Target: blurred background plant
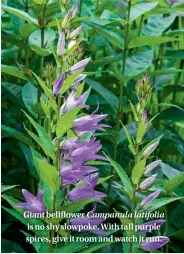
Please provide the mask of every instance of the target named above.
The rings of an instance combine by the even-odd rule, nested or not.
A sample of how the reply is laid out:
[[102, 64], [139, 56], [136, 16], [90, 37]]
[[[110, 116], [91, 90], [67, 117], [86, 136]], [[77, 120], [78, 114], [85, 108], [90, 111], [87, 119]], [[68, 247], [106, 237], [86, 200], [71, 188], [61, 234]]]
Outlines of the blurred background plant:
[[[93, 111], [99, 102], [100, 111], [109, 115], [105, 123], [111, 125], [111, 129], [103, 133], [96, 134], [101, 140], [105, 153], [118, 163], [130, 175], [135, 159], [129, 150], [127, 136], [120, 122], [125, 126], [131, 137], [136, 137], [137, 131], [137, 125], [132, 112], [129, 99], [134, 106], [137, 102], [135, 91], [135, 83], [147, 72], [153, 84], [153, 97], [147, 106], [150, 119], [158, 113], [144, 140], [148, 142], [164, 134], [158, 147], [154, 152], [154, 157], [163, 160], [152, 172], [158, 174], [156, 182], [165, 197], [170, 197], [174, 195], [180, 197], [184, 195], [183, 185], [184, 157], [184, 68], [184, 21], [183, 16], [184, 5], [183, 1], [151, 1], [91, 0], [68, 1], [64, 0], [4, 0], [2, 10], [2, 166], [2, 184], [12, 186], [6, 189], [6, 193], [16, 198], [22, 199], [21, 187], [29, 190], [33, 193], [37, 186], [35, 169], [30, 148], [30, 139], [26, 136], [22, 123], [26, 121], [22, 109], [32, 115], [36, 120], [38, 116], [44, 116], [38, 101], [39, 92], [33, 81], [32, 70], [42, 78], [48, 77], [47, 63], [51, 64], [49, 70], [54, 72], [55, 63], [49, 46], [51, 42], [56, 46], [58, 38], [57, 26], [62, 20], [63, 7], [69, 7], [73, 4], [78, 3], [80, 17], [75, 19], [73, 26], [77, 28], [82, 24], [85, 39], [77, 50], [76, 57], [83, 55], [85, 59], [91, 55], [91, 61], [85, 70], [87, 77], [85, 83], [85, 91], [91, 86], [92, 90], [87, 102], [91, 107], [89, 112]], [[25, 243], [25, 238], [21, 231], [26, 229], [17, 219], [3, 210], [2, 215], [2, 252], [29, 252], [34, 251], [30, 245]], [[168, 219], [165, 230], [170, 237], [169, 252], [183, 252], [184, 230], [184, 219], [182, 215], [184, 204], [180, 201], [174, 201], [158, 209], [165, 212]], [[100, 172], [101, 177], [114, 176], [107, 182], [102, 184], [103, 191], [108, 193], [108, 207], [102, 208], [107, 212], [115, 210], [122, 212], [130, 208], [130, 203], [125, 192], [121, 191], [122, 185], [112, 167], [102, 165]], [[88, 251], [109, 252], [122, 252], [122, 246], [119, 242], [100, 249], [96, 247]], [[74, 247], [70, 252], [76, 252]]]

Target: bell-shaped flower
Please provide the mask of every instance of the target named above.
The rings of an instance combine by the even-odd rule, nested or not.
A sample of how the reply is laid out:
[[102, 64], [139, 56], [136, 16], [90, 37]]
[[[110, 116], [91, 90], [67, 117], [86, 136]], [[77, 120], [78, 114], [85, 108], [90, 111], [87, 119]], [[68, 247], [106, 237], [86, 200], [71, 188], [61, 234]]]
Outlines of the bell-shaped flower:
[[66, 15], [63, 20], [62, 25], [63, 28], [67, 28], [69, 25], [72, 14], [70, 10]]
[[62, 86], [64, 82], [66, 74], [64, 73], [62, 73], [56, 80], [53, 87], [53, 94], [56, 98], [60, 92]]
[[161, 163], [161, 160], [157, 160], [153, 162], [146, 166], [144, 173], [144, 175], [147, 175], [148, 174]]
[[141, 189], [145, 189], [153, 183], [156, 178], [158, 174], [155, 174], [151, 176], [146, 179], [142, 182], [141, 181], [140, 187]]
[[71, 184], [76, 185], [78, 181], [83, 181], [87, 183], [90, 183], [87, 177], [85, 177], [89, 175], [89, 174], [99, 170], [98, 168], [90, 166], [81, 165], [73, 164], [69, 162], [65, 162], [61, 164], [60, 170], [60, 174], [62, 182], [62, 184], [66, 185]]
[[76, 131], [83, 132], [88, 131], [105, 130], [102, 128], [106, 127], [110, 127], [108, 125], [102, 124], [97, 124], [105, 118], [107, 117], [107, 114], [100, 115], [94, 114], [90, 114], [92, 115], [89, 115], [78, 118], [74, 121], [73, 128]]
[[146, 251], [150, 251], [149, 252], [160, 248], [162, 247], [169, 242], [169, 238], [164, 236], [156, 236], [154, 237], [146, 237], [144, 241], [141, 244], [141, 248]]
[[70, 94], [65, 102], [60, 109], [60, 114], [66, 113], [67, 112], [79, 106], [81, 106], [81, 108], [89, 108], [89, 106], [85, 104], [86, 101], [90, 91], [90, 89], [89, 89], [81, 95], [77, 97], [76, 96], [76, 92], [73, 90]]
[[96, 185], [98, 181], [98, 174], [94, 174], [89, 176], [89, 184], [85, 184], [84, 186], [78, 187], [72, 190], [68, 193], [68, 198], [70, 202], [74, 202], [79, 200], [88, 199], [100, 199], [107, 196], [106, 194], [98, 191], [95, 191], [94, 188]]
[[65, 33], [63, 32], [62, 31], [59, 37], [59, 40], [57, 46], [57, 53], [59, 56], [63, 55], [65, 47]]
[[148, 222], [144, 223], [141, 225], [139, 225], [139, 229], [136, 231], [142, 233], [152, 232], [153, 230], [157, 230], [158, 226], [160, 226], [164, 224], [165, 222], [165, 220], [155, 220]]
[[23, 195], [26, 201], [27, 202], [21, 202], [17, 204], [16, 203], [16, 207], [18, 207], [22, 208], [26, 211], [29, 211], [35, 213], [44, 213], [46, 210], [45, 205], [43, 203], [43, 195], [44, 191], [42, 189], [35, 198], [31, 193], [24, 189], [23, 188], [22, 193]]
[[[96, 209], [96, 205], [89, 213], [88, 211], [88, 216], [84, 216], [80, 218], [74, 218], [70, 220], [70, 224], [73, 225], [73, 231], [82, 232], [90, 232], [98, 235], [105, 236], [106, 236], [106, 232], [99, 227], [99, 226], [104, 220], [104, 218], [97, 218], [93, 217], [93, 213], [94, 213]], [[91, 229], [90, 227], [91, 225]]]
[[89, 62], [91, 58], [87, 58], [83, 60], [82, 60], [71, 67], [70, 70], [71, 73], [74, 73], [84, 69], [85, 67]]
[[155, 192], [150, 194], [145, 198], [143, 200], [140, 204], [140, 206], [146, 207], [147, 206], [154, 200], [159, 196], [160, 192], [160, 190], [159, 190], [155, 191]]
[[77, 148], [72, 151], [71, 151], [70, 155], [70, 159], [71, 161], [74, 165], [86, 163], [86, 162], [94, 160], [107, 160], [106, 157], [102, 156], [97, 154], [100, 150], [102, 146], [101, 145], [99, 140], [96, 141], [95, 138], [90, 139], [92, 140], [86, 142], [86, 144], [85, 145], [83, 141], [81, 146]]

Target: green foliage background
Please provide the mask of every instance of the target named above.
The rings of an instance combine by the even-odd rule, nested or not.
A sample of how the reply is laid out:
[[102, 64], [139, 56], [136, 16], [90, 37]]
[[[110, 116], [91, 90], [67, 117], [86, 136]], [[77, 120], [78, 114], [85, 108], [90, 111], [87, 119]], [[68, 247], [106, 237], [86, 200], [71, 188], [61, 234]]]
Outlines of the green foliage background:
[[[85, 39], [82, 43], [85, 57], [91, 56], [92, 60], [86, 70], [87, 78], [85, 84], [85, 90], [91, 85], [92, 91], [88, 99], [88, 103], [91, 107], [90, 112], [94, 110], [99, 102], [99, 111], [109, 115], [105, 123], [113, 127], [105, 132], [97, 133], [103, 144], [103, 149], [106, 154], [117, 161], [129, 175], [133, 162], [133, 158], [128, 149], [128, 141], [123, 128], [116, 123], [121, 120], [126, 127], [132, 138], [137, 134], [137, 126], [134, 121], [129, 102], [130, 99], [133, 104], [136, 100], [135, 91], [135, 83], [144, 73], [148, 73], [154, 86], [154, 95], [149, 107], [149, 118], [159, 113], [146, 137], [146, 141], [150, 141], [159, 136], [164, 135], [154, 155], [163, 161], [154, 173], [159, 173], [157, 182], [167, 197], [172, 197], [172, 190], [179, 197], [184, 195], [184, 185], [182, 180], [177, 186], [168, 180], [181, 174], [184, 170], [184, 74], [184, 20], [183, 16], [184, 6], [183, 1], [170, 7], [168, 2], [163, 0], [157, 1], [151, 1], [132, 0], [128, 24], [127, 17], [128, 2], [121, 0], [78, 0], [80, 17], [76, 18], [76, 27], [80, 24], [84, 24], [84, 31]], [[59, 1], [55, 0], [50, 1], [45, 13], [46, 22], [44, 48], [41, 45], [41, 33], [38, 27], [43, 10], [44, 0], [32, 0], [28, 1], [18, 0], [3, 1], [2, 16], [2, 183], [6, 185], [17, 185], [12, 189], [7, 189], [6, 194], [18, 199], [22, 199], [21, 188], [28, 189], [34, 193], [37, 187], [36, 173], [30, 148], [31, 140], [26, 134], [22, 123], [28, 122], [22, 109], [36, 118], [44, 115], [37, 101], [38, 90], [33, 81], [31, 70], [44, 78], [44, 70], [40, 70], [40, 59], [42, 59], [44, 68], [47, 62], [55, 63], [50, 53], [49, 42], [57, 43], [58, 35], [56, 31], [57, 21], [62, 19]], [[25, 238], [22, 231], [26, 231], [26, 226], [21, 224], [18, 220], [2, 209], [2, 252], [34, 252], [33, 246], [25, 243]], [[167, 235], [172, 238], [168, 248], [172, 252], [183, 252], [184, 232], [183, 202], [176, 201], [161, 209], [167, 210]], [[130, 205], [120, 183], [118, 176], [109, 165], [102, 165], [100, 173], [102, 178], [114, 175], [110, 182], [104, 182], [100, 188], [108, 194], [108, 208], [104, 206], [104, 211], [109, 212], [113, 208], [119, 211], [124, 211]], [[118, 243], [96, 248], [91, 246], [90, 252], [122, 252], [122, 245]], [[80, 248], [70, 247], [69, 252], [79, 252]], [[8, 207], [7, 202], [3, 200], [3, 205]]]

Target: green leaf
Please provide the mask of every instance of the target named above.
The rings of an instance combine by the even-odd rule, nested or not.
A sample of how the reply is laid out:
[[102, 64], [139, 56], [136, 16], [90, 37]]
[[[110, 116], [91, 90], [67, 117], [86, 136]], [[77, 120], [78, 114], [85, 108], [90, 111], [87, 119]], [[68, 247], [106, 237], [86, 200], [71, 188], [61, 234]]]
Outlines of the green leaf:
[[158, 209], [170, 203], [175, 201], [184, 200], [184, 197], [168, 197], [170, 198], [165, 198], [157, 199], [153, 201], [152, 201], [151, 205], [146, 209], [149, 209], [150, 212], [154, 212], [153, 211]]
[[139, 3], [135, 5], [134, 4], [131, 8], [130, 15], [130, 19], [131, 23], [133, 21], [147, 12], [151, 10], [157, 6], [158, 2], [154, 2], [152, 3]]
[[20, 34], [22, 38], [27, 39], [30, 35], [30, 34], [34, 32], [37, 28], [34, 24], [26, 23], [27, 24], [22, 24], [19, 29]]
[[165, 185], [165, 188], [168, 193], [172, 193], [173, 190], [182, 183], [184, 182], [184, 172], [180, 174], [179, 175], [172, 178], [167, 181]]
[[[32, 118], [26, 113], [24, 111], [24, 113], [36, 130], [39, 136], [39, 143], [46, 154], [47, 155], [51, 157], [53, 159], [54, 159], [54, 155], [55, 149], [54, 151], [54, 146], [51, 141], [47, 133], [44, 128], [40, 125]], [[38, 142], [38, 139], [34, 140], [37, 142]]]
[[171, 107], [169, 108], [168, 108], [162, 111], [161, 112], [158, 116], [157, 118], [161, 120], [163, 120], [173, 122], [177, 122], [181, 121], [181, 123], [184, 119], [184, 109], [180, 107]]
[[19, 10], [15, 8], [13, 8], [9, 6], [2, 5], [2, 9], [5, 11], [7, 11], [7, 12], [16, 16], [28, 22], [30, 22], [36, 25], [38, 25], [38, 21], [30, 16], [29, 14], [21, 10]]
[[9, 190], [16, 187], [17, 186], [19, 185], [1, 185], [1, 189], [2, 187], [1, 192], [3, 192]]
[[80, 109], [80, 107], [76, 107], [78, 108], [75, 108], [66, 113], [59, 119], [56, 129], [56, 133], [57, 137], [62, 137], [68, 130], [72, 128], [73, 123]]
[[52, 103], [51, 104], [54, 110], [57, 110], [57, 105], [54, 97], [52, 92], [39, 77], [33, 72], [32, 72], [39, 84], [42, 88], [44, 91], [46, 96], [50, 99]]
[[133, 194], [133, 190], [132, 185], [129, 178], [127, 174], [120, 165], [111, 159], [112, 158], [107, 157], [110, 162], [111, 166], [115, 169], [121, 180], [125, 188], [125, 190], [129, 196], [131, 198]]
[[60, 91], [60, 95], [61, 95], [69, 89], [76, 79], [81, 72], [82, 71], [75, 73], [72, 74], [65, 80], [63, 85], [62, 86], [62, 87]]
[[4, 134], [9, 137], [13, 137], [18, 139], [28, 145], [32, 145], [32, 140], [24, 134], [18, 131], [17, 130], [7, 126], [3, 125], [1, 126], [2, 134]]
[[115, 95], [109, 90], [103, 86], [99, 83], [89, 78], [86, 78], [85, 80], [88, 85], [89, 85], [98, 93], [105, 99], [115, 112], [116, 110], [117, 112], [118, 106], [118, 99], [116, 95]]
[[129, 147], [133, 154], [135, 154], [135, 150], [133, 142], [131, 137], [130, 136], [130, 135], [128, 131], [124, 125], [123, 124], [123, 128], [129, 143]]
[[[31, 244], [33, 245], [37, 253], [47, 253], [48, 251], [48, 244], [47, 242], [37, 241], [33, 241]], [[28, 234], [28, 233], [21, 230], [21, 232], [23, 232], [27, 239], [31, 238], [34, 236], [30, 234]]]
[[32, 110], [32, 106], [36, 104], [37, 102], [38, 95], [38, 91], [36, 87], [31, 83], [26, 83], [26, 84], [22, 89], [22, 98], [24, 103], [26, 107], [33, 116], [35, 117], [39, 116]]
[[127, 58], [126, 62], [125, 71], [125, 76], [129, 77], [131, 76], [135, 76], [143, 72], [152, 65], [153, 55], [153, 51], [151, 50], [143, 52], [142, 52], [136, 55], [131, 56]]
[[[29, 44], [31, 45], [35, 45], [38, 47], [36, 48], [41, 47], [41, 30], [39, 29], [35, 31], [29, 36]], [[45, 48], [49, 48], [49, 44], [53, 41], [54, 41], [54, 40], [56, 36], [55, 32], [51, 29], [48, 29], [44, 30], [44, 44]]]
[[25, 73], [23, 70], [19, 70], [18, 68], [14, 66], [2, 65], [1, 68], [2, 73], [4, 73], [18, 78], [28, 81], [32, 79], [27, 75]]
[[31, 0], [34, 2], [39, 5], [46, 4], [48, 2], [45, 0]]
[[139, 144], [141, 142], [144, 136], [146, 129], [146, 127], [143, 121], [141, 121], [138, 128], [136, 140]]
[[125, 142], [127, 139], [127, 131], [130, 137], [131, 136], [132, 138], [136, 137], [136, 135], [138, 127], [136, 122], [131, 122], [124, 126], [126, 129], [126, 131], [123, 127], [120, 131], [120, 136], [119, 143]]
[[51, 189], [52, 193], [56, 193], [56, 192], [60, 187], [60, 178], [59, 173], [54, 166], [51, 165], [47, 163], [42, 160], [41, 160], [36, 157], [36, 158], [33, 159], [37, 161], [36, 165], [41, 178], [43, 178], [42, 179], [50, 189]]
[[83, 207], [88, 204], [92, 202], [96, 201], [96, 199], [84, 199], [86, 200], [81, 200], [74, 202], [71, 203], [67, 205], [62, 206], [60, 209], [60, 211], [64, 211], [68, 213], [74, 213], [80, 208], [78, 207]]
[[104, 10], [100, 17], [102, 19], [111, 20], [109, 21], [116, 22], [120, 22], [118, 23], [122, 24], [126, 21], [121, 18], [121, 17], [114, 13], [108, 10]]
[[165, 37], [157, 36], [141, 36], [137, 37], [133, 39], [129, 42], [128, 47], [129, 48], [131, 49], [132, 48], [140, 47], [148, 45], [153, 45], [158, 44], [165, 43], [173, 41], [178, 41], [178, 38]]
[[16, 242], [12, 241], [2, 238], [1, 239], [1, 249], [2, 253], [26, 253], [26, 251]]
[[134, 117], [135, 121], [138, 121], [138, 118], [135, 107], [134, 106], [131, 101], [130, 102], [129, 100], [130, 104]]
[[43, 56], [47, 56], [51, 54], [52, 53], [48, 50], [40, 47], [34, 44], [31, 44], [30, 46], [32, 50], [36, 52], [38, 55]]
[[164, 17], [164, 15], [160, 14], [156, 14], [158, 15], [152, 15], [148, 18], [147, 22], [144, 26], [141, 31], [141, 35], [153, 35], [158, 36], [162, 35], [165, 30], [173, 23], [176, 17], [176, 15], [171, 15]]
[[132, 180], [134, 184], [138, 184], [143, 174], [145, 167], [146, 163], [146, 159], [145, 159], [143, 160], [142, 160], [135, 165], [132, 171]]

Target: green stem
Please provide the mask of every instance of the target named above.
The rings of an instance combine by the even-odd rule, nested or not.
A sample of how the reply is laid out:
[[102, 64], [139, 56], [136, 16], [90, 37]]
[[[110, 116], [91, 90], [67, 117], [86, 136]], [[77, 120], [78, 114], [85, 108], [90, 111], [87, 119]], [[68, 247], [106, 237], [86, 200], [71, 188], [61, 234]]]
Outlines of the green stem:
[[139, 26], [138, 35], [139, 37], [140, 35], [143, 23], [144, 18], [144, 14], [143, 16], [142, 14]]
[[[115, 139], [114, 144], [114, 150], [113, 159], [116, 160], [117, 154], [118, 143], [120, 127], [120, 121], [122, 117], [122, 103], [123, 89], [123, 85], [121, 82], [120, 84], [119, 101], [118, 106], [118, 110], [116, 118], [117, 118], [116, 129]], [[125, 45], [123, 57], [122, 73], [122, 77], [124, 78], [126, 62], [126, 58], [128, 51], [128, 42], [129, 24], [130, 15], [131, 5], [131, 0], [130, 0], [128, 4], [128, 8], [127, 23], [125, 27]], [[109, 181], [108, 190], [108, 194], [110, 194], [112, 186], [112, 180]], [[111, 176], [113, 173], [113, 169], [111, 169]]]
[[80, 0], [79, 9], [79, 17], [80, 17], [82, 12], [82, 8], [83, 0]]
[[[41, 22], [41, 28], [40, 26], [41, 32], [41, 48], [44, 48], [44, 41], [45, 25], [45, 14], [47, 6], [48, 0], [47, 3], [44, 5], [43, 10]], [[44, 58], [45, 57], [41, 56], [40, 63], [40, 77], [42, 80], [43, 76], [43, 70], [44, 62]], [[38, 102], [40, 102], [40, 99], [42, 91], [41, 87], [39, 85], [38, 92]]]

